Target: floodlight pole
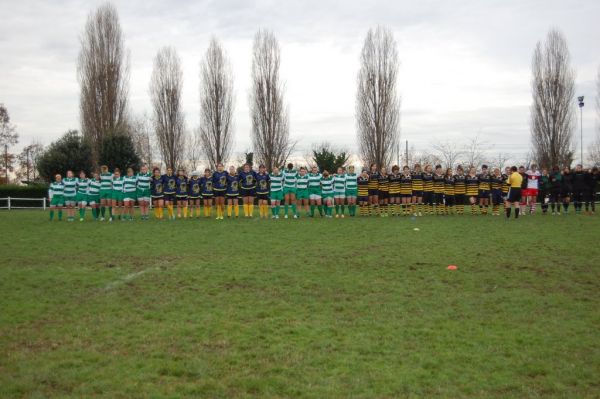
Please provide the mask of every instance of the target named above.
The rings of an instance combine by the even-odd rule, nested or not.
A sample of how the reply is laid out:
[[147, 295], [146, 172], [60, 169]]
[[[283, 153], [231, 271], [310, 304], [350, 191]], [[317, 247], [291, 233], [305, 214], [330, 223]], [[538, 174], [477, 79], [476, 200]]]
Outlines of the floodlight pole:
[[582, 112], [584, 105], [584, 96], [579, 96], [578, 99], [578, 103], [580, 110], [580, 156], [581, 162], [579, 162], [583, 165], [584, 164], [583, 153], [583, 131], [582, 122], [583, 124], [582, 117]]

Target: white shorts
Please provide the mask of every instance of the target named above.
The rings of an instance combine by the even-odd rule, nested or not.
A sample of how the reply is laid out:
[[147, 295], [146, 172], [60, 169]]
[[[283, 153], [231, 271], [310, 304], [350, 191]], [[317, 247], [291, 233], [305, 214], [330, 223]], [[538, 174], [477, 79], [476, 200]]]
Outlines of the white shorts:
[[131, 201], [135, 202], [135, 199], [130, 197], [124, 197], [123, 201]]
[[90, 206], [94, 206], [98, 204], [95, 200], [90, 200], [92, 201], [88, 201], [88, 205]]
[[345, 193], [334, 193], [334, 198], [339, 199], [345, 199]]
[[72, 206], [76, 205], [76, 201], [75, 197], [65, 197], [65, 206]]
[[88, 203], [88, 202], [84, 200], [85, 201], [79, 201], [79, 202], [78, 205], [79, 203], [82, 207], [86, 207]]
[[322, 198], [320, 194], [310, 194], [309, 197], [310, 200], [320, 200]]
[[144, 201], [146, 202], [150, 202], [151, 200], [151, 198], [149, 197], [139, 197], [138, 200], [138, 202]]

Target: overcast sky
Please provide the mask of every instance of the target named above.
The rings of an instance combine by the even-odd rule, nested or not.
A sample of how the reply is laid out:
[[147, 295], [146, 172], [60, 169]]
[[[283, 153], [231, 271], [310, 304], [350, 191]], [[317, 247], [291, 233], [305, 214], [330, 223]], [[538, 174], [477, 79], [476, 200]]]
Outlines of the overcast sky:
[[[490, 153], [509, 152], [518, 160], [529, 149], [530, 60], [536, 42], [544, 37], [551, 27], [558, 27], [567, 38], [576, 72], [576, 92], [587, 97], [584, 112], [584, 143], [592, 141], [595, 124], [595, 81], [600, 63], [600, 0], [561, 1], [533, 0], [411, 1], [320, 0], [290, 1], [193, 1], [129, 0], [114, 2], [119, 12], [125, 43], [131, 56], [130, 103], [134, 114], [151, 113], [148, 89], [153, 59], [160, 46], [173, 45], [182, 58], [184, 74], [184, 107], [188, 129], [198, 126], [198, 107], [199, 63], [213, 34], [221, 40], [232, 62], [236, 95], [235, 126], [235, 152], [251, 148], [248, 100], [252, 39], [258, 28], [268, 28], [277, 35], [282, 49], [281, 77], [286, 81], [286, 100], [290, 108], [291, 136], [299, 141], [299, 152], [306, 152], [312, 144], [324, 139], [356, 151], [354, 107], [359, 54], [367, 30], [378, 25], [389, 26], [397, 40], [400, 60], [399, 88], [402, 99], [401, 138], [420, 151], [440, 140], [463, 141], [477, 134], [490, 145]], [[46, 145], [69, 129], [79, 129], [78, 90], [76, 67], [80, 35], [88, 15], [101, 1], [0, 0], [2, 19], [0, 26], [0, 101], [6, 105], [25, 145], [37, 139]]]

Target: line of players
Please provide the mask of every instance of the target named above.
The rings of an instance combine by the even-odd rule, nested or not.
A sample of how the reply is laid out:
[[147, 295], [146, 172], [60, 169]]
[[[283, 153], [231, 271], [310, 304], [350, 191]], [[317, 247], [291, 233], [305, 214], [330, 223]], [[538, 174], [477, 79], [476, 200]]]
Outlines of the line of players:
[[[239, 172], [233, 165], [227, 172], [220, 163], [215, 172], [207, 168], [202, 176], [196, 170], [188, 177], [182, 169], [175, 174], [170, 167], [163, 175], [158, 167], [150, 173], [144, 165], [136, 175], [130, 167], [124, 177], [117, 168], [111, 173], [105, 165], [89, 179], [82, 171], [77, 179], [71, 170], [63, 180], [58, 174], [49, 191], [51, 220], [57, 207], [60, 220], [63, 206], [67, 208], [67, 221], [73, 221], [78, 207], [80, 221], [84, 220], [86, 206], [91, 207], [93, 218], [99, 220], [133, 220], [135, 202], [139, 204], [142, 220], [148, 219], [151, 201], [156, 219], [165, 219], [164, 208], [169, 219], [175, 219], [175, 206], [178, 218], [199, 217], [202, 206], [205, 217], [211, 217], [213, 205], [218, 219], [223, 219], [226, 211], [228, 217], [239, 217], [239, 203], [241, 198], [245, 217], [252, 217], [256, 198], [258, 203], [260, 218], [267, 218], [271, 209], [271, 218], [279, 218], [281, 205], [286, 219], [291, 208], [291, 216], [298, 219], [301, 210], [305, 210], [307, 216], [314, 216], [317, 209], [320, 216], [331, 217], [345, 217], [347, 207], [349, 216], [355, 216], [358, 203], [361, 216], [421, 215], [464, 213], [465, 204], [469, 203], [472, 214], [487, 214], [491, 205], [491, 215], [499, 215], [501, 205], [506, 201], [510, 186], [508, 179], [511, 170], [507, 167], [503, 174], [498, 167], [490, 171], [484, 164], [478, 174], [474, 167], [465, 171], [460, 165], [455, 170], [427, 165], [422, 169], [418, 163], [413, 168], [393, 166], [390, 173], [373, 165], [358, 176], [351, 165], [347, 170], [340, 168], [331, 176], [327, 170], [320, 174], [316, 167], [309, 171], [303, 167], [296, 171], [291, 163], [281, 172], [277, 167], [269, 174], [261, 164], [257, 173], [247, 163]], [[533, 164], [527, 172], [523, 166], [519, 168], [523, 183], [522, 187], [521, 214], [525, 214], [525, 205], [533, 214], [539, 196], [545, 213], [549, 203], [553, 213], [560, 212], [560, 205], [567, 212], [571, 198], [578, 213], [584, 202], [594, 210], [594, 193], [598, 178], [598, 168], [585, 172], [579, 165], [572, 173], [567, 167], [562, 173], [557, 170], [540, 172]]]

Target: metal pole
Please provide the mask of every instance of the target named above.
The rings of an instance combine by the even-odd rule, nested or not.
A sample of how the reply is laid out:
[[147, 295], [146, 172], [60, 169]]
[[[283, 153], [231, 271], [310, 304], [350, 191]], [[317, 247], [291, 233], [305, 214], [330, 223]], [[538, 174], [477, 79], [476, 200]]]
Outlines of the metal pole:
[[11, 209], [11, 197], [8, 197], [7, 200], [7, 207], [10, 212]]
[[580, 148], [581, 162], [582, 166], [584, 164], [583, 155], [583, 138], [582, 119], [582, 111], [583, 107], [581, 105], [580, 108]]
[[27, 176], [27, 181], [29, 182], [30, 171], [29, 164], [29, 148], [27, 148], [26, 151], [26, 158]]
[[405, 165], [409, 165], [408, 152], [408, 140], [406, 140], [405, 149], [406, 158], [406, 162]]
[[[8, 168], [9, 170], [8, 163], [8, 146], [9, 145], [5, 144], [5, 177], [6, 179], [5, 184], [7, 184], [9, 183], [8, 176]], [[10, 197], [9, 199], [9, 210], [10, 208]]]
[[45, 201], [47, 201], [46, 197], [44, 197], [43, 200], [43, 209], [46, 210], [47, 202]]

